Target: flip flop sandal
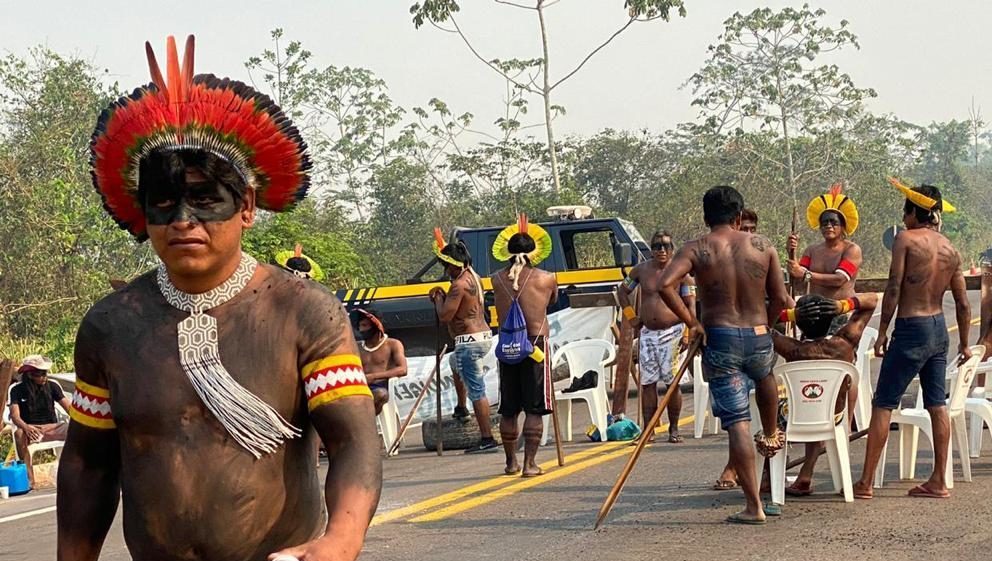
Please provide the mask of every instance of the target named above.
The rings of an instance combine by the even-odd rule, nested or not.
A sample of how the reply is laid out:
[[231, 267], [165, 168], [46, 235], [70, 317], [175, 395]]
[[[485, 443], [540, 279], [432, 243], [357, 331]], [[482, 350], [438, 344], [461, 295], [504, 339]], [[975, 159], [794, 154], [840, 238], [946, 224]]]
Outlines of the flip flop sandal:
[[737, 481], [725, 480], [720, 480], [718, 479], [712, 487], [713, 490], [721, 491], [734, 489], [738, 487]]
[[860, 492], [854, 491], [852, 496], [856, 499], [861, 500], [873, 500], [873, 492]]
[[539, 470], [538, 472], [534, 473], [529, 473], [521, 472], [521, 477], [524, 478], [531, 478], [540, 476], [544, 474], [544, 470]]
[[669, 443], [678, 444], [684, 443], [684, 438], [680, 435], [675, 435], [669, 434], [668, 441]]
[[751, 518], [742, 512], [739, 512], [727, 517], [726, 522], [734, 524], [751, 525], [766, 525], [766, 520]]
[[778, 517], [782, 515], [782, 505], [774, 503], [769, 502], [763, 504], [763, 511], [766, 516]]
[[950, 498], [950, 494], [947, 490], [943, 493], [939, 493], [928, 489], [922, 485], [918, 485], [908, 491], [908, 496], [918, 498], [924, 498], [943, 499]]

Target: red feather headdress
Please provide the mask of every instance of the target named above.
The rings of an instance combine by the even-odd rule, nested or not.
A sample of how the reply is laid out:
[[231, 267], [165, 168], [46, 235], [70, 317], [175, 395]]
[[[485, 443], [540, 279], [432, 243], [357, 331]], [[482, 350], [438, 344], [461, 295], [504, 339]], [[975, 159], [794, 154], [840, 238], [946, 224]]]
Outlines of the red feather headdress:
[[152, 82], [117, 100], [101, 113], [90, 143], [93, 182], [109, 213], [119, 225], [140, 240], [147, 238], [145, 216], [138, 197], [138, 173], [140, 160], [156, 149], [209, 151], [231, 163], [255, 192], [257, 207], [276, 212], [288, 210], [305, 197], [309, 187], [311, 162], [299, 132], [279, 107], [268, 97], [243, 83], [209, 74], [193, 76], [194, 36], [187, 37], [181, 68], [174, 38], [170, 36], [167, 41], [166, 81], [160, 70], [150, 43], [145, 44]]

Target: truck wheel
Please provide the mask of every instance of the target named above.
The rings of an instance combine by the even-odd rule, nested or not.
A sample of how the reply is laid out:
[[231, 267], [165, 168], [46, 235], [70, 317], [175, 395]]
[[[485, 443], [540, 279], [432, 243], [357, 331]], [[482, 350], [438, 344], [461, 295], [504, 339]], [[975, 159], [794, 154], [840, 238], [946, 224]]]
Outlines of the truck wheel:
[[[459, 420], [448, 417], [442, 418], [443, 444], [444, 450], [463, 450], [471, 447], [479, 443], [481, 435], [474, 415], [465, 420]], [[432, 451], [437, 450], [437, 440], [436, 419], [432, 419], [422, 422], [422, 439], [426, 449]], [[500, 416], [494, 412], [490, 417], [493, 435], [497, 443], [501, 444], [499, 425]]]

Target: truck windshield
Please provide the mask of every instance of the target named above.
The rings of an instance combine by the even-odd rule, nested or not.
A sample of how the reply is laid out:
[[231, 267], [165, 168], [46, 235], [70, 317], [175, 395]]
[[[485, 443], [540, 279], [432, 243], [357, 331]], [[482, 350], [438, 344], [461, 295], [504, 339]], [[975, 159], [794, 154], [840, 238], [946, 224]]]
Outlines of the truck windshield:
[[618, 221], [634, 243], [637, 244], [642, 244], [647, 247], [647, 242], [639, 232], [634, 224], [624, 219], [618, 219]]

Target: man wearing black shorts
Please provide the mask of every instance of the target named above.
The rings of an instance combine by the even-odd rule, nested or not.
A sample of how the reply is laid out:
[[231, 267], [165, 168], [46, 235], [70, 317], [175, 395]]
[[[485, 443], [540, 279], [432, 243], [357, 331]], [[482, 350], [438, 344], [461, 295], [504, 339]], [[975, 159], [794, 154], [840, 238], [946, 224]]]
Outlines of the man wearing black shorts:
[[[535, 460], [543, 429], [543, 416], [550, 413], [553, 405], [554, 391], [550, 375], [547, 339], [548, 333], [547, 308], [556, 302], [558, 290], [555, 275], [536, 268], [537, 264], [548, 256], [551, 250], [550, 236], [538, 225], [529, 225], [523, 215], [517, 224], [509, 226], [500, 233], [493, 247], [493, 257], [502, 262], [509, 262], [509, 267], [493, 275], [493, 285], [498, 319], [506, 318], [514, 300], [519, 304], [525, 319], [528, 337], [535, 348], [535, 353], [515, 364], [500, 363], [500, 431], [506, 456], [505, 474], [512, 475], [520, 472], [524, 478], [541, 475], [542, 471]], [[518, 416], [522, 410], [525, 414], [523, 433], [525, 443], [523, 468], [517, 463], [516, 442], [519, 437]]]

